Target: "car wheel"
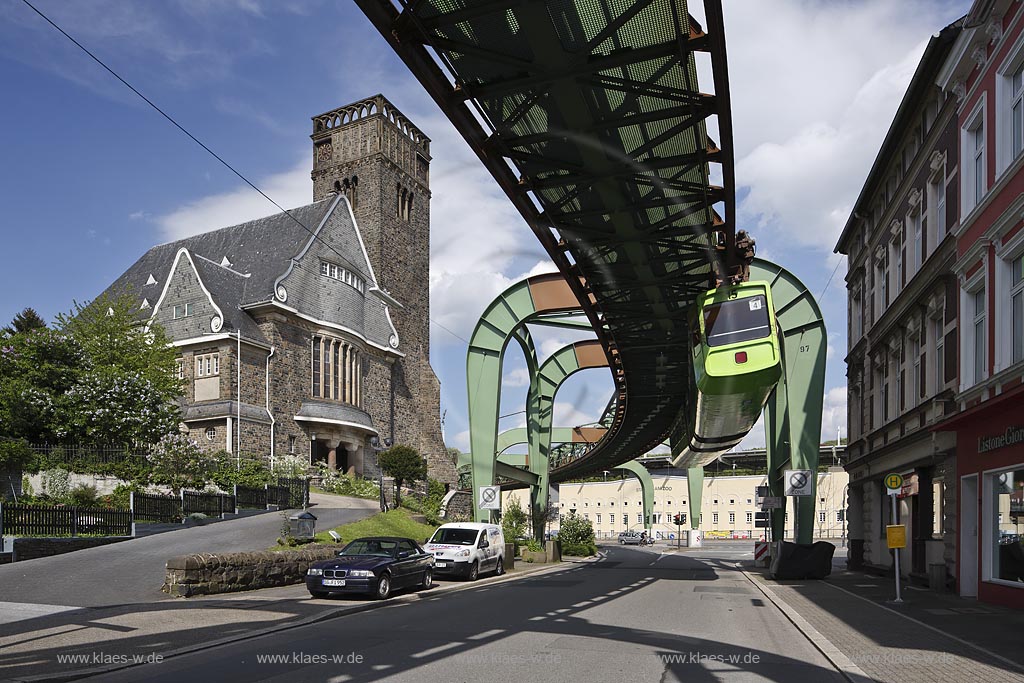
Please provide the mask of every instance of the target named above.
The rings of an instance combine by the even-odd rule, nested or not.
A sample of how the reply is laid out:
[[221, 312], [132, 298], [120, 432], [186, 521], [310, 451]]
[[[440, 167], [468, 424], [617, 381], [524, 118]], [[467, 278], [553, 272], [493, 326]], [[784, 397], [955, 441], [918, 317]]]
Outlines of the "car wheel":
[[424, 572], [422, 581], [420, 583], [420, 587], [424, 589], [430, 589], [432, 586], [432, 570], [428, 567]]
[[624, 540], [620, 539], [619, 542], [621, 545], [625, 545], [626, 544]]
[[497, 562], [495, 570], [495, 576], [501, 576], [505, 573], [505, 569], [503, 563], [503, 558], [499, 555]]
[[469, 571], [468, 577], [467, 577], [469, 581], [476, 581], [479, 576], [479, 563], [475, 561], [471, 564]]
[[378, 581], [376, 593], [376, 597], [381, 600], [385, 600], [391, 595], [391, 582], [389, 573], [383, 573]]
[[315, 599], [319, 599], [326, 598], [330, 593], [323, 591], [312, 591], [311, 589], [310, 594], [311, 598]]

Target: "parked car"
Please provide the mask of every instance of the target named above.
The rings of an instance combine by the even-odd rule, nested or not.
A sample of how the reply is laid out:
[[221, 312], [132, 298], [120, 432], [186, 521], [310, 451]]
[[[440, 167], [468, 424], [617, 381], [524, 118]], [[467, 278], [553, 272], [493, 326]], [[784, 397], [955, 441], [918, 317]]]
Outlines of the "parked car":
[[364, 593], [372, 595], [379, 599], [387, 599], [394, 590], [412, 586], [428, 588], [432, 585], [433, 557], [411, 539], [394, 537], [368, 537], [354, 540], [337, 553], [335, 558], [311, 563], [306, 576], [306, 585], [311, 597], [322, 598], [331, 593]]
[[505, 542], [501, 527], [492, 523], [447, 523], [438, 528], [424, 546], [425, 550], [434, 555], [434, 569], [440, 575], [453, 575], [466, 577], [471, 581], [476, 580], [482, 572], [494, 571], [497, 576], [504, 573], [503, 558]]
[[618, 542], [623, 545], [639, 545], [643, 544], [645, 539], [641, 534], [634, 532], [623, 532], [618, 535]]

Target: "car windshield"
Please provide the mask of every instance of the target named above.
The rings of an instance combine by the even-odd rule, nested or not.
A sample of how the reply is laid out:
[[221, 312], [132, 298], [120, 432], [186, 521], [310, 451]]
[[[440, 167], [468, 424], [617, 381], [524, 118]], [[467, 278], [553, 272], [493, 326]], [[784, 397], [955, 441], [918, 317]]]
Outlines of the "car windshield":
[[716, 305], [706, 306], [704, 312], [704, 326], [708, 346], [712, 347], [769, 337], [771, 333], [766, 297], [762, 295], [723, 302]]
[[443, 528], [437, 530], [429, 543], [442, 544], [471, 545], [475, 543], [478, 531], [471, 529], [447, 528]]
[[339, 552], [338, 556], [353, 556], [358, 555], [367, 556], [393, 557], [396, 552], [398, 544], [394, 541], [369, 539], [359, 539], [346, 546], [343, 550]]

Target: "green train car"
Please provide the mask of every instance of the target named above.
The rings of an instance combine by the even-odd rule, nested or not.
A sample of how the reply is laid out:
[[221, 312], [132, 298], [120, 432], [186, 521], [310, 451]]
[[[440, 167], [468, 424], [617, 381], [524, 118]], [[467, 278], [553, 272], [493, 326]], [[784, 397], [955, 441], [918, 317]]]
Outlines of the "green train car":
[[706, 465], [739, 443], [748, 433], [760, 416], [765, 403], [781, 376], [782, 368], [779, 336], [768, 282], [749, 282], [738, 285], [724, 286], [707, 292], [698, 299], [697, 313], [691, 324], [694, 380], [696, 387], [696, 402], [693, 407], [694, 427], [689, 442], [672, 462], [677, 467], [693, 467]]

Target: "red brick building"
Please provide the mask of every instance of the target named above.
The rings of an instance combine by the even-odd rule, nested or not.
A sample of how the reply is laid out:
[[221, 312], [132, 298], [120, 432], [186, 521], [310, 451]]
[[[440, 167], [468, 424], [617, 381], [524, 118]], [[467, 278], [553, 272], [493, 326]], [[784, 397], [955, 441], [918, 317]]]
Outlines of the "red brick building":
[[1024, 170], [1024, 5], [1018, 0], [977, 0], [965, 19], [964, 28], [937, 80], [943, 90], [956, 98], [960, 155], [959, 226], [955, 229], [956, 255], [953, 271], [957, 278], [959, 301], [959, 384], [954, 398], [959, 412], [932, 428], [937, 432], [955, 432], [958, 490], [956, 584], [960, 595], [1009, 606], [1024, 607], [1024, 447]]

